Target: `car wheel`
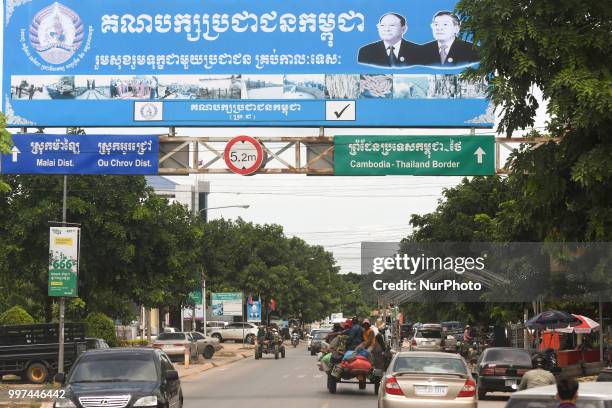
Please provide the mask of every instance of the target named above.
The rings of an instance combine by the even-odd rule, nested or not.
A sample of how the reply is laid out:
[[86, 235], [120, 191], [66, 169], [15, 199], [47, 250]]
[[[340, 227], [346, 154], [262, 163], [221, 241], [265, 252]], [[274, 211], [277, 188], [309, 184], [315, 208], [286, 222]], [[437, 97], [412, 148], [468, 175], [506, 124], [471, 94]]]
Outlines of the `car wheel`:
[[273, 349], [274, 357], [276, 359], [280, 358], [279, 357], [279, 351], [278, 347], [275, 346]]
[[336, 393], [337, 385], [337, 381], [335, 377], [334, 377], [330, 374], [328, 374], [327, 379], [327, 386], [328, 390], [331, 394], [335, 394]]
[[217, 333], [213, 333], [211, 337], [213, 337], [219, 340], [220, 343], [223, 343], [223, 340], [221, 335]]
[[251, 345], [255, 343], [254, 342], [255, 336], [252, 334], [250, 334], [246, 336], [245, 341], [246, 343]]
[[36, 384], [42, 384], [46, 382], [48, 378], [49, 374], [47, 367], [41, 363], [34, 363], [29, 365], [25, 372], [25, 376], [29, 382]]
[[285, 358], [285, 349], [283, 346], [281, 349], [281, 357], [284, 358]]
[[211, 346], [206, 346], [203, 353], [203, 357], [206, 359], [210, 359], [213, 357], [214, 353], [214, 348]]

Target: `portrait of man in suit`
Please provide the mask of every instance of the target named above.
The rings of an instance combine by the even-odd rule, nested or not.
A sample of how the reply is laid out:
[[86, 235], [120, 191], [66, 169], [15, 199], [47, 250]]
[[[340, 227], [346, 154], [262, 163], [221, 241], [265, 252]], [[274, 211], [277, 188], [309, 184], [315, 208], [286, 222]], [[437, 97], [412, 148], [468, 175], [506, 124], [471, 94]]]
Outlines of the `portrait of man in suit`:
[[416, 57], [418, 53], [419, 46], [404, 39], [403, 36], [406, 32], [408, 27], [405, 19], [401, 14], [390, 12], [381, 16], [377, 25], [378, 33], [381, 40], [364, 46], [359, 49], [358, 58], [359, 63], [391, 68], [398, 67], [403, 67], [417, 64]]
[[469, 42], [461, 40], [457, 37], [460, 30], [460, 21], [451, 11], [439, 11], [434, 15], [431, 25], [434, 41], [427, 43], [422, 46], [422, 65], [453, 66], [464, 65], [471, 63], [478, 62], [479, 58], [477, 46]]

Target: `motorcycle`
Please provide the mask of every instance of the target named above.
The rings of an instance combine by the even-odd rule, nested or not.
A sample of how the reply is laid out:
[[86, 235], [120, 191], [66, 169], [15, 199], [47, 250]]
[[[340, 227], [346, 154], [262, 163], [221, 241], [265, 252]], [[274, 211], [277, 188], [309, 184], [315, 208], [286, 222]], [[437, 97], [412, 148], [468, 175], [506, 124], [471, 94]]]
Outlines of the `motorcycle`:
[[300, 337], [298, 333], [297, 332], [293, 332], [291, 336], [291, 343], [294, 348], [295, 348], [299, 345]]

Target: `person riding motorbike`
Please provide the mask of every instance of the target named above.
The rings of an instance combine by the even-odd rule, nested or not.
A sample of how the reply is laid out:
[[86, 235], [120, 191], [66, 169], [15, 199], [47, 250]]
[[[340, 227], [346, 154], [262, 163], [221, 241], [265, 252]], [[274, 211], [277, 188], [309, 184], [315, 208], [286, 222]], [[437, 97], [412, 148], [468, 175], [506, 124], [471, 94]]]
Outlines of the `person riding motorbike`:
[[531, 370], [524, 374], [518, 387], [518, 390], [523, 390], [540, 386], [556, 384], [556, 379], [554, 375], [550, 372], [544, 369], [545, 360], [541, 357], [537, 357], [535, 361], [535, 368]]

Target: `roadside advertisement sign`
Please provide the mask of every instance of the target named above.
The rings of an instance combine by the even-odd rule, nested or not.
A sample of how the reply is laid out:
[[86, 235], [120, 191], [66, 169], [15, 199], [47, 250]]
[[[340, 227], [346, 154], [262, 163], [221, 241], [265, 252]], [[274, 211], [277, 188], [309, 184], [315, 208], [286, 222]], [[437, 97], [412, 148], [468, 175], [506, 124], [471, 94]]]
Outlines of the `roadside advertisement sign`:
[[431, 176], [438, 175], [442, 176], [459, 175], [495, 175], [495, 141], [494, 136], [334, 136], [334, 175], [356, 176], [361, 175], [408, 175]]
[[48, 295], [56, 297], [78, 297], [77, 285], [79, 254], [79, 247], [80, 229], [71, 227], [50, 227], [50, 234], [49, 263], [48, 290]]
[[262, 316], [261, 310], [262, 310], [261, 306], [261, 302], [258, 300], [254, 300], [253, 299], [252, 304], [247, 304], [247, 321], [250, 322], [261, 322]]
[[238, 292], [230, 292], [228, 293], [212, 293], [211, 296], [212, 316], [243, 316], [243, 300], [242, 293]]
[[158, 135], [95, 135], [37, 134], [14, 134], [12, 137], [14, 145], [8, 154], [0, 155], [0, 173], [7, 174], [108, 174], [151, 175], [158, 174]]
[[288, 2], [280, 0], [267, 0], [262, 2], [209, 0], [131, 1], [63, 0], [51, 3], [45, 0], [8, 1], [4, 13], [4, 42], [2, 110], [6, 113], [9, 126], [316, 126], [368, 127], [391, 126], [437, 126], [492, 127], [494, 118], [486, 97], [487, 82], [469, 83], [458, 74], [479, 62], [478, 46], [460, 32], [460, 21], [452, 12], [457, 0], [378, 0]]

